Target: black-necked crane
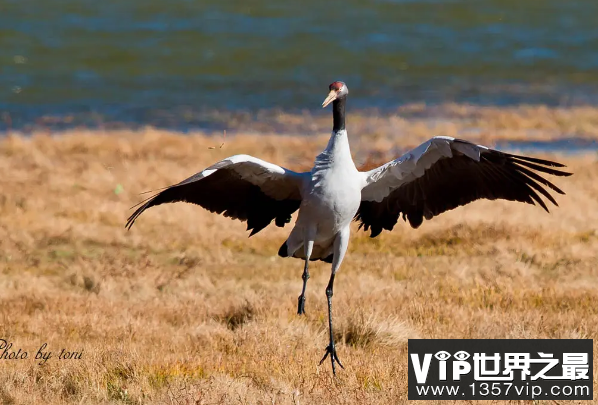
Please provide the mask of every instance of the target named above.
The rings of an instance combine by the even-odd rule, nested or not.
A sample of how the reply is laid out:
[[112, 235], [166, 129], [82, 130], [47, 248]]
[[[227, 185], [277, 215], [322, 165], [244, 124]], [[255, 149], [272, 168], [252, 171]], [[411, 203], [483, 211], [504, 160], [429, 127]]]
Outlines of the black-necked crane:
[[565, 166], [552, 161], [505, 153], [451, 137], [434, 137], [398, 158], [370, 171], [360, 172], [354, 164], [345, 127], [345, 111], [348, 89], [344, 82], [336, 81], [329, 86], [329, 93], [321, 106], [333, 105], [333, 130], [326, 149], [317, 156], [312, 171], [299, 173], [248, 155], [236, 155], [222, 160], [181, 182], [165, 189], [147, 200], [129, 217], [126, 227], [130, 228], [138, 217], [148, 208], [162, 204], [182, 201], [197, 204], [212, 212], [247, 222], [247, 228], [252, 236], [272, 223], [282, 228], [289, 222], [292, 214], [298, 210], [297, 220], [288, 238], [279, 249], [279, 256], [304, 259], [302, 291], [298, 299], [298, 314], [304, 314], [305, 296], [310, 260], [320, 260], [333, 264], [326, 291], [329, 325], [329, 343], [320, 364], [330, 355], [333, 373], [336, 374], [335, 361], [342, 367], [337, 355], [333, 337], [332, 302], [334, 280], [349, 245], [350, 223], [355, 220], [374, 238], [384, 230], [392, 230], [401, 215], [414, 228], [444, 212], [480, 199], [501, 199], [539, 205], [549, 211], [540, 194], [553, 204], [558, 205], [546, 188], [564, 194], [558, 187], [542, 177], [538, 173], [560, 176], [572, 175], [554, 168]]

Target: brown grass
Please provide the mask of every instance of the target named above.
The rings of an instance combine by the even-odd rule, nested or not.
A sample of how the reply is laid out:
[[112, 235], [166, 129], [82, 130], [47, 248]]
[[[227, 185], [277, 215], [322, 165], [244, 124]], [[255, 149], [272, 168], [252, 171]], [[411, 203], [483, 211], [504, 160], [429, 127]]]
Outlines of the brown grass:
[[[10, 137], [0, 140], [0, 337], [29, 352], [28, 360], [0, 360], [0, 403], [41, 403], [318, 404], [322, 403], [379, 404], [407, 402], [407, 338], [593, 338], [598, 337], [598, 162], [595, 156], [549, 156], [567, 163], [576, 175], [555, 182], [567, 192], [550, 215], [538, 208], [516, 203], [482, 201], [445, 214], [414, 231], [401, 222], [393, 232], [372, 240], [361, 232], [354, 232], [350, 251], [336, 280], [334, 302], [339, 356], [347, 368], [333, 381], [329, 364], [317, 367], [326, 345], [326, 304], [324, 291], [329, 275], [329, 264], [313, 264], [308, 288], [305, 318], [295, 315], [303, 265], [299, 261], [275, 256], [289, 229], [271, 228], [248, 240], [244, 225], [184, 204], [157, 207], [144, 214], [129, 233], [123, 227], [131, 205], [140, 200], [140, 192], [169, 185], [226, 156], [244, 152], [297, 169], [309, 167], [315, 153], [326, 143], [326, 137], [239, 136], [228, 139], [223, 149], [207, 149], [220, 144], [220, 140], [199, 135], [183, 136], [148, 129], [137, 133], [120, 132], [108, 134], [80, 131], [60, 136]], [[386, 158], [390, 141], [368, 143], [354, 138], [356, 156]], [[55, 355], [41, 367], [32, 357], [43, 342]], [[58, 360], [60, 349], [83, 352], [81, 360]], [[423, 135], [401, 140], [402, 146], [414, 146]]]

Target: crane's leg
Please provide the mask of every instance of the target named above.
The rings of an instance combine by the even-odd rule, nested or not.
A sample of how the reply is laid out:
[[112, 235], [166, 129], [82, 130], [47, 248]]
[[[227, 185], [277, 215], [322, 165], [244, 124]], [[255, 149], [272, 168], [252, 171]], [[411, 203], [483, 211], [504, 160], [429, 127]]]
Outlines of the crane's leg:
[[298, 315], [305, 314], [304, 305], [305, 307], [305, 294], [307, 283], [307, 281], [310, 277], [308, 269], [309, 265], [309, 259], [312, 253], [314, 242], [312, 237], [311, 240], [306, 240], [304, 244], [305, 253], [305, 257], [304, 270], [302, 275], [303, 285], [301, 294], [298, 298]]
[[334, 243], [334, 254], [331, 275], [326, 291], [328, 306], [329, 328], [329, 344], [323, 357], [320, 362], [320, 366], [330, 354], [333, 375], [336, 375], [335, 361], [343, 368], [344, 368], [337, 355], [334, 342], [332, 319], [332, 305], [333, 287], [335, 275], [343, 259], [347, 249], [350, 235], [350, 228], [348, 227], [339, 232], [336, 237]]

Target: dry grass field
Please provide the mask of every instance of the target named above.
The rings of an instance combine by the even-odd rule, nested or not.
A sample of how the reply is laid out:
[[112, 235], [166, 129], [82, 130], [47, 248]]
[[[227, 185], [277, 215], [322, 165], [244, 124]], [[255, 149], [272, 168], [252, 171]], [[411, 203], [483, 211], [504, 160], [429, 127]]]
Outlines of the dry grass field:
[[[517, 203], [480, 201], [444, 214], [414, 231], [401, 220], [393, 232], [371, 239], [355, 227], [349, 252], [335, 282], [334, 308], [339, 356], [345, 367], [333, 380], [329, 362], [317, 367], [326, 346], [327, 321], [325, 291], [330, 265], [314, 263], [308, 287], [305, 318], [296, 316], [297, 297], [301, 289], [302, 262], [275, 255], [290, 228], [272, 227], [249, 239], [244, 224], [208, 213], [199, 207], [181, 203], [153, 208], [143, 215], [129, 233], [123, 228], [131, 206], [141, 199], [139, 193], [172, 184], [226, 156], [244, 152], [296, 169], [309, 168], [316, 153], [326, 144], [328, 129], [313, 137], [261, 135], [230, 135], [221, 149], [221, 139], [200, 134], [182, 135], [148, 129], [137, 132], [75, 130], [57, 136], [12, 134], [0, 140], [0, 336], [28, 353], [28, 360], [0, 360], [0, 404], [122, 403], [127, 404], [393, 404], [407, 402], [407, 338], [598, 338], [598, 157], [595, 152], [582, 155], [543, 155], [566, 163], [575, 176], [553, 179], [568, 195], [556, 197], [560, 206], [548, 214], [539, 208]], [[390, 158], [396, 145], [409, 148], [434, 135], [448, 134], [491, 144], [499, 139], [529, 136], [552, 138], [576, 133], [598, 138], [598, 111], [531, 109], [485, 110], [473, 118], [438, 122], [394, 118], [378, 123], [381, 128], [399, 127], [400, 137], [392, 138], [386, 130], [374, 131], [358, 120], [348, 123], [356, 162], [369, 165]], [[43, 343], [53, 355], [42, 365], [33, 357]], [[81, 352], [81, 359], [58, 359], [61, 350]]]

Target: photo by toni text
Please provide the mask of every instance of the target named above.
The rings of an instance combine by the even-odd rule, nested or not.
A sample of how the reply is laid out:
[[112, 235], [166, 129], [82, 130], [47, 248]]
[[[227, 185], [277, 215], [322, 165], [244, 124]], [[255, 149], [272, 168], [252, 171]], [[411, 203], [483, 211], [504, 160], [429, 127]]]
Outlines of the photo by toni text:
[[30, 359], [37, 360], [39, 365], [44, 365], [49, 360], [53, 358], [60, 360], [81, 360], [83, 353], [83, 349], [79, 350], [69, 350], [65, 348], [62, 348], [58, 351], [52, 351], [47, 349], [48, 343], [44, 343], [37, 348], [31, 351], [27, 351], [22, 348], [13, 347], [13, 343], [4, 339], [0, 339], [0, 360], [25, 360]]

